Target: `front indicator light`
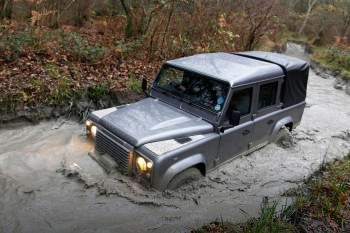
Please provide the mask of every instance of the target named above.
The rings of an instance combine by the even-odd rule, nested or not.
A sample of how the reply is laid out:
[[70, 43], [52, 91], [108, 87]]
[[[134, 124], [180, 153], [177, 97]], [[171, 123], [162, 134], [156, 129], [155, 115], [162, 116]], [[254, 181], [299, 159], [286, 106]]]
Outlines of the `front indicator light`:
[[148, 162], [146, 163], [147, 169], [151, 170], [153, 166], [153, 162]]
[[92, 121], [88, 120], [85, 122], [86, 126], [87, 127], [91, 127], [92, 125]]
[[96, 137], [97, 129], [97, 127], [96, 126], [92, 126], [90, 130], [92, 136], [95, 137]]

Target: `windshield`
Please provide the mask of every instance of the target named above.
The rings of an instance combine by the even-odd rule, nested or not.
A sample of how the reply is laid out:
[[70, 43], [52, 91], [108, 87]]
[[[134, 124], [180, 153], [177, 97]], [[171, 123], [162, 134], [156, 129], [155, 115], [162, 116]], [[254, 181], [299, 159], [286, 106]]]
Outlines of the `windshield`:
[[160, 73], [155, 86], [161, 90], [162, 90], [163, 94], [167, 94], [186, 102], [192, 105], [197, 106], [208, 111], [215, 113], [220, 113], [227, 97], [228, 89], [228, 85], [224, 82], [218, 81], [214, 79], [206, 77], [202, 75], [188, 71], [183, 70], [166, 65], [163, 68]]

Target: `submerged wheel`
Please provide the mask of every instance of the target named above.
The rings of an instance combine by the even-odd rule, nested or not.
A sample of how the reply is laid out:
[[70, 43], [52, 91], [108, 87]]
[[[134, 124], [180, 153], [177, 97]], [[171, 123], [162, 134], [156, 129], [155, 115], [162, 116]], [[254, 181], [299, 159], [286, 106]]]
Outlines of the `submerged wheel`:
[[167, 187], [167, 189], [174, 190], [178, 188], [183, 185], [187, 184], [196, 180], [199, 180], [202, 176], [201, 172], [196, 168], [193, 167], [188, 169], [176, 175], [170, 182]]
[[291, 133], [287, 127], [285, 126], [279, 130], [279, 131], [275, 139], [275, 143], [285, 148], [289, 147], [293, 145], [293, 138]]

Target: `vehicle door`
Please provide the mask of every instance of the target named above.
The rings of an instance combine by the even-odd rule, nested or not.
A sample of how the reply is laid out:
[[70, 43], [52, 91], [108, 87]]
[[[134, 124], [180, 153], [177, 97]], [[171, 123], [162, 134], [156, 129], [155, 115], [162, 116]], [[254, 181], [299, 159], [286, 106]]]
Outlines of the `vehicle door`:
[[252, 141], [253, 139], [253, 147], [269, 141], [273, 128], [275, 124], [278, 120], [279, 114], [275, 113], [282, 108], [281, 104], [279, 99], [281, 87], [283, 80], [281, 79], [276, 79], [274, 80], [265, 82], [258, 84], [256, 100], [253, 107], [254, 115], [253, 113], [254, 123], [254, 131]]
[[220, 144], [220, 163], [234, 157], [243, 152], [247, 150], [252, 139], [253, 124], [252, 117], [252, 107], [254, 87], [249, 85], [248, 87], [238, 88], [233, 90], [230, 101], [223, 120], [223, 125], [228, 124], [229, 114], [233, 111], [239, 111], [241, 116], [240, 115], [239, 125], [228, 129], [221, 133]]

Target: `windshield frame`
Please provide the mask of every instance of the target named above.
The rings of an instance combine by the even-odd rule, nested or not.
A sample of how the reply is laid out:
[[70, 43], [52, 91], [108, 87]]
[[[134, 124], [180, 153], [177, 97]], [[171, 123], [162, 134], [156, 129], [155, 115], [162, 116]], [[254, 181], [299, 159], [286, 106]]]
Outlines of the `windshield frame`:
[[[164, 63], [161, 68], [156, 77], [151, 88], [150, 96], [159, 99], [164, 102], [178, 108], [191, 114], [201, 118], [211, 123], [216, 125], [219, 123], [222, 116], [226, 108], [232, 88], [229, 82], [215, 77], [209, 76], [200, 72], [188, 69], [183, 67], [170, 64]], [[223, 84], [227, 89], [226, 98], [221, 111], [217, 113], [205, 107], [190, 101], [190, 98], [182, 98], [179, 96], [173, 94], [169, 91], [158, 86], [157, 83], [161, 77], [160, 75], [166, 67], [177, 69], [181, 71], [186, 71], [200, 76], [207, 79], [214, 80]]]

